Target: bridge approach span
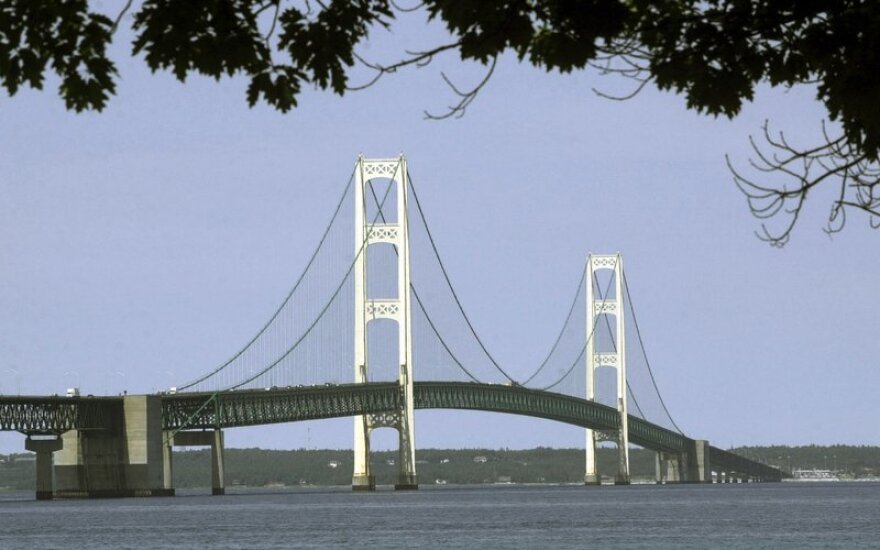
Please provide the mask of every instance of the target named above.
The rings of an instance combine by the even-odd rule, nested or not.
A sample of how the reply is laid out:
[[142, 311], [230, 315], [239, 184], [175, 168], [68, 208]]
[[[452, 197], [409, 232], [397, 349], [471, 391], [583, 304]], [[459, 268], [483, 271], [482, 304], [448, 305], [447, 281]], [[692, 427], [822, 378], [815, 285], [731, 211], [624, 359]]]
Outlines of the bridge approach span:
[[0, 396], [0, 431], [16, 431], [29, 435], [60, 434], [70, 430], [106, 430], [113, 429], [122, 413], [123, 401], [121, 397], [78, 397], [72, 398], [60, 396], [5, 396]]

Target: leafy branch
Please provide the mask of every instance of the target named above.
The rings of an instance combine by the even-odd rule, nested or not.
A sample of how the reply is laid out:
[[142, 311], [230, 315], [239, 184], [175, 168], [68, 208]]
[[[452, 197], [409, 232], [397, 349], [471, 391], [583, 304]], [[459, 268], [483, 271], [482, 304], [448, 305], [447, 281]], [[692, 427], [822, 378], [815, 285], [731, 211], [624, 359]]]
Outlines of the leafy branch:
[[[129, 12], [134, 35], [132, 55], [141, 56], [152, 71], [170, 71], [181, 83], [194, 73], [214, 78], [243, 77], [249, 80], [245, 99], [250, 106], [263, 102], [284, 113], [297, 106], [301, 90], [309, 86], [341, 95], [375, 85], [382, 77], [407, 67], [426, 67], [439, 55], [455, 51], [462, 62], [477, 62], [486, 72], [474, 87], [459, 87], [447, 73], [440, 73], [454, 100], [443, 112], [424, 112], [429, 120], [461, 117], [491, 80], [500, 57], [510, 54], [536, 68], [564, 73], [588, 69], [629, 80], [633, 87], [620, 94], [594, 89], [599, 96], [615, 100], [628, 100], [650, 85], [682, 95], [688, 109], [713, 116], [736, 117], [760, 83], [788, 87], [809, 83], [840, 132], [812, 148], [797, 148], [765, 126], [761, 146], [752, 138], [751, 176], [730, 168], [754, 215], [763, 220], [778, 216], [785, 220], [780, 228], [763, 223], [758, 236], [778, 247], [788, 241], [812, 188], [837, 186], [825, 229], [830, 235], [843, 229], [849, 211], [866, 213], [872, 227], [880, 226], [877, 186], [880, 145], [880, 2], [837, 0], [831, 2], [728, 0], [504, 0], [463, 2], [459, 0], [235, 0], [125, 0], [122, 9], [111, 17], [90, 9], [89, 0], [0, 0], [0, 86], [12, 97], [24, 86], [42, 90], [47, 72], [57, 75], [59, 95], [71, 111], [103, 110], [116, 90], [117, 69], [107, 50]], [[423, 12], [428, 22], [441, 22], [450, 38], [446, 43], [420, 51], [404, 51], [394, 64], [367, 62], [357, 51], [375, 29], [390, 29], [400, 13]], [[358, 65], [373, 72], [364, 84], [352, 85], [349, 78]]]

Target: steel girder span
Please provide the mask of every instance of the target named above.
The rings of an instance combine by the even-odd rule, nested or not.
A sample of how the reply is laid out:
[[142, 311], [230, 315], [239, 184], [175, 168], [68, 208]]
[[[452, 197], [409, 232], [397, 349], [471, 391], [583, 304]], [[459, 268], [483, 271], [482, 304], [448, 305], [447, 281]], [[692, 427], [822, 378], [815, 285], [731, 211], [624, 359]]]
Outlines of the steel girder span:
[[28, 435], [59, 434], [73, 429], [84, 430], [98, 430], [111, 429], [118, 424], [122, 411], [123, 401], [121, 397], [72, 397], [50, 396], [0, 396], [0, 431], [17, 431]]
[[[217, 393], [184, 393], [162, 396], [162, 427], [170, 431], [237, 427], [387, 412], [399, 408], [401, 397], [399, 384], [391, 382], [221, 392]], [[480, 410], [544, 418], [598, 430], [618, 428], [619, 416], [615, 409], [583, 399], [516, 386], [450, 382], [415, 382], [415, 408]], [[123, 421], [123, 397], [0, 396], [0, 430], [20, 432], [29, 435], [60, 434], [69, 430], [117, 430]], [[691, 452], [696, 441], [633, 416], [628, 416], [630, 442], [652, 450], [679, 454]], [[786, 474], [774, 468], [714, 447], [709, 447], [710, 462], [714, 470], [745, 473], [768, 480], [778, 480]]]
[[[166, 430], [227, 428], [378, 413], [399, 409], [401, 397], [399, 384], [392, 382], [231, 391], [212, 393], [183, 393], [163, 396], [163, 423]], [[453, 382], [416, 382], [414, 390], [415, 409], [465, 409], [523, 415], [559, 421], [581, 427], [602, 430], [619, 428], [619, 413], [610, 407], [583, 399], [519, 386]], [[643, 447], [659, 451], [682, 452], [694, 443], [691, 439], [636, 417], [629, 416], [630, 441]]]
[[784, 472], [771, 466], [763, 464], [731, 452], [714, 447], [710, 447], [709, 452], [709, 460], [714, 470], [718, 471], [733, 472], [769, 480], [779, 480], [792, 477], [789, 472]]

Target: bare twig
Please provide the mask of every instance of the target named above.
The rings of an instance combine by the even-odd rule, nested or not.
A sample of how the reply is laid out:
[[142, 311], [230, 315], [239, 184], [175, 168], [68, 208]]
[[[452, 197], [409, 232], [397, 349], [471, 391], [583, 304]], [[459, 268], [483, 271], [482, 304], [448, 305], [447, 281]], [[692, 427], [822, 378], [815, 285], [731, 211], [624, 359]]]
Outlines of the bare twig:
[[422, 8], [425, 4], [424, 2], [419, 2], [415, 5], [409, 8], [403, 7], [397, 2], [394, 0], [389, 1], [393, 7], [397, 10], [404, 13], [413, 12], [418, 10]]
[[130, 9], [133, 3], [133, 0], [127, 0], [127, 1], [123, 8], [119, 13], [114, 21], [110, 31], [110, 35], [114, 35], [118, 28], [123, 18]]
[[633, 37], [622, 37], [599, 47], [595, 60], [588, 63], [589, 66], [595, 69], [603, 76], [612, 75], [635, 81], [636, 85], [631, 92], [621, 95], [612, 94], [592, 87], [593, 92], [602, 98], [619, 101], [629, 100], [639, 94], [653, 78], [650, 72], [650, 54], [640, 48], [638, 43]]
[[758, 237], [774, 246], [783, 246], [787, 243], [796, 224], [800, 217], [809, 192], [824, 182], [835, 179], [838, 183], [838, 194], [832, 202], [824, 231], [830, 235], [841, 231], [846, 225], [848, 208], [867, 213], [871, 228], [880, 228], [880, 197], [876, 191], [880, 185], [880, 163], [871, 160], [843, 136], [833, 137], [823, 122], [821, 144], [808, 148], [800, 148], [790, 144], [783, 133], [774, 134], [770, 132], [769, 123], [765, 121], [762, 130], [763, 143], [760, 147], [754, 137], [749, 136], [754, 155], [747, 163], [769, 181], [764, 183], [758, 183], [737, 170], [727, 157], [727, 164], [737, 186], [746, 197], [750, 212], [757, 218], [767, 220], [781, 215], [786, 218], [781, 227], [771, 228], [763, 222]]
[[280, 5], [280, 0], [268, 0], [267, 2], [257, 7], [254, 11], [254, 16], [259, 16], [263, 12], [274, 5], [277, 6], [276, 7]]
[[449, 50], [457, 48], [462, 44], [458, 41], [433, 48], [429, 50], [418, 52], [406, 52], [409, 57], [389, 65], [384, 65], [367, 61], [359, 55], [355, 54], [356, 61], [375, 72], [372, 78], [364, 84], [356, 86], [350, 86], [346, 87], [346, 91], [359, 91], [370, 87], [376, 83], [382, 76], [396, 72], [399, 69], [411, 65], [415, 65], [418, 67], [423, 67], [430, 63], [433, 58], [438, 54]]
[[463, 91], [454, 85], [445, 73], [440, 73], [443, 79], [456, 95], [460, 98], [459, 102], [448, 107], [445, 113], [438, 115], [433, 114], [427, 111], [424, 112], [425, 118], [431, 120], [442, 120], [454, 117], [461, 118], [465, 113], [467, 108], [475, 99], [488, 82], [493, 74], [497, 64], [497, 57], [493, 57], [488, 69], [483, 79], [475, 86], [469, 90]]
[[279, 16], [281, 3], [280, 0], [276, 0], [275, 5], [275, 9], [272, 21], [269, 29], [267, 33], [264, 38], [267, 48], [271, 49], [270, 40], [276, 29], [277, 23]]

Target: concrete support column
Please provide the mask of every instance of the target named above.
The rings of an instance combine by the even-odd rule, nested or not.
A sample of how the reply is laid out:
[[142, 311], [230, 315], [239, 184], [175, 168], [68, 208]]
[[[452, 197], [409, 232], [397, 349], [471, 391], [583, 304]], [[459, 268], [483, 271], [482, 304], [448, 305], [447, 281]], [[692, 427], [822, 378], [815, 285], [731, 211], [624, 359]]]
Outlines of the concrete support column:
[[[221, 429], [216, 429], [212, 431], [180, 431], [167, 441], [174, 446], [210, 446], [211, 462], [212, 495], [225, 495], [224, 447], [224, 437]], [[167, 473], [170, 478], [171, 470], [169, 459]]]
[[[629, 459], [628, 438], [625, 429], [620, 429], [618, 436], [618, 470], [615, 479], [615, 485], [627, 485], [631, 484], [629, 470]], [[625, 425], [627, 421], [624, 413], [621, 418], [621, 423]], [[625, 379], [623, 382], [625, 386]]]
[[666, 464], [667, 462], [667, 469], [666, 484], [677, 484], [681, 482], [680, 456], [676, 454], [667, 457]]
[[661, 484], [664, 482], [663, 461], [663, 453], [659, 451], [655, 453], [655, 484]]
[[165, 432], [163, 435], [163, 487], [165, 490], [169, 490], [173, 489], [173, 463], [172, 459], [173, 443], [173, 436], [172, 432]]
[[[354, 446], [354, 467], [352, 481], [352, 489], [355, 491], [374, 491], [376, 486], [375, 477], [371, 474], [370, 453], [370, 430], [368, 426], [369, 417], [364, 415], [355, 417], [354, 422], [355, 431]], [[367, 379], [364, 377], [359, 383], [362, 383]]]
[[711, 483], [711, 468], [709, 450], [709, 442], [705, 440], [696, 440], [694, 443], [694, 448], [688, 457], [687, 481], [691, 483]]
[[403, 425], [399, 430], [399, 448], [398, 461], [399, 467], [398, 480], [395, 486], [395, 490], [418, 490], [418, 485], [417, 476], [414, 470], [414, 453], [413, 448], [407, 436], [409, 431]]
[[36, 453], [36, 500], [49, 500], [53, 498], [54, 479], [53, 478], [53, 453], [62, 448], [62, 440], [56, 436], [52, 438], [42, 439], [33, 439], [29, 436], [26, 440], [25, 446], [26, 450]]
[[225, 490], [224, 456], [223, 432], [219, 429], [215, 429], [213, 435], [211, 447], [212, 463], [212, 495], [225, 495]]
[[[590, 429], [586, 429], [586, 466], [584, 480], [584, 485], [601, 485], [601, 477], [598, 469], [596, 435], [594, 431]], [[588, 384], [592, 384], [592, 380], [588, 380]]]

